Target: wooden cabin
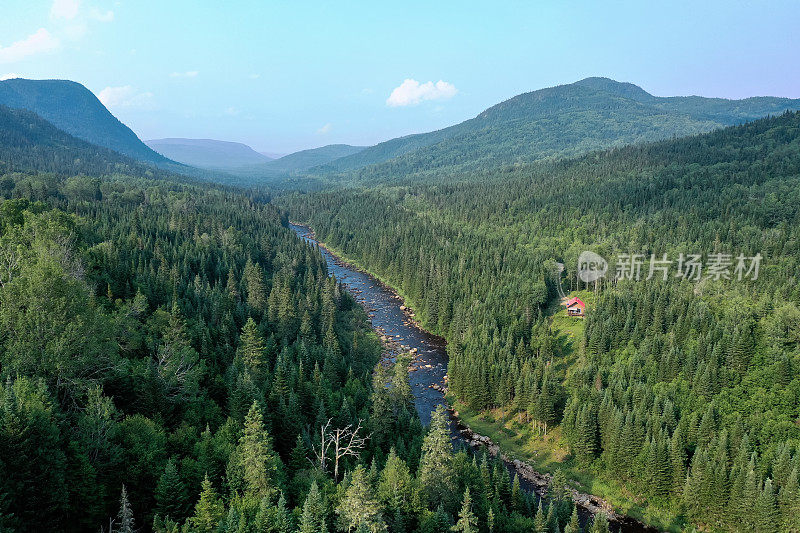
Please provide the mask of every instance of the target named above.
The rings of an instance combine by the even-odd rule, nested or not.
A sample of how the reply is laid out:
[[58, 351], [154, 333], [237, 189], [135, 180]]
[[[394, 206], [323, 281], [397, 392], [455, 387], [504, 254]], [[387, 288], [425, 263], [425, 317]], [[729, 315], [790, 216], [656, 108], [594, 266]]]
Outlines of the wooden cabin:
[[585, 310], [586, 306], [584, 302], [577, 297], [574, 297], [568, 301], [567, 301], [565, 305], [569, 316], [577, 317], [581, 317], [581, 318], [585, 316]]

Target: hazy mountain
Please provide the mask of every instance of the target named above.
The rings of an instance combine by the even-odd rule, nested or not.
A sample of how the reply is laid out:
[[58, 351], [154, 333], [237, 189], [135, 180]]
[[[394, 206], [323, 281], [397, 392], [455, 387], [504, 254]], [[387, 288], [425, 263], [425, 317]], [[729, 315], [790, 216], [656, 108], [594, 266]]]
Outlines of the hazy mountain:
[[284, 176], [305, 171], [313, 167], [324, 165], [342, 158], [356, 154], [365, 149], [365, 147], [340, 144], [335, 144], [312, 149], [302, 150], [262, 164], [237, 169], [237, 173], [255, 177], [273, 177]]
[[341, 172], [379, 164], [361, 173], [373, 179], [388, 179], [408, 173], [431, 173], [443, 168], [452, 171], [502, 164], [513, 164], [553, 157], [573, 156], [597, 149], [701, 133], [788, 110], [800, 109], [800, 101], [785, 98], [763, 97], [734, 100], [698, 97], [657, 97], [630, 83], [622, 83], [606, 78], [587, 78], [576, 83], [543, 89], [519, 95], [486, 110], [474, 118], [442, 130], [392, 139], [315, 169], [314, 172]]
[[28, 109], [69, 134], [97, 145], [112, 149], [122, 154], [144, 161], [161, 164], [168, 163], [167, 159], [151, 150], [137, 137], [135, 133], [111, 114], [92, 92], [79, 83], [65, 80], [30, 80], [18, 78], [0, 81], [0, 104], [13, 108]]
[[269, 158], [270, 159], [278, 159], [287, 155], [289, 155], [285, 153], [269, 152], [261, 151], [259, 153]]
[[160, 154], [170, 159], [189, 165], [201, 168], [231, 170], [236, 168], [268, 162], [272, 159], [254, 150], [250, 147], [242, 143], [205, 139], [165, 138], [145, 141], [146, 145]]

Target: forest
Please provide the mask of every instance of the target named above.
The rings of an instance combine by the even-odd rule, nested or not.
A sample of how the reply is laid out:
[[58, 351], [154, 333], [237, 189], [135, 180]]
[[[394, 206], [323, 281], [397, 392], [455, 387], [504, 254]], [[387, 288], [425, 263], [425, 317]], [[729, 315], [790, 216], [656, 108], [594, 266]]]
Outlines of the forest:
[[[452, 446], [446, 413], [440, 408], [425, 429], [414, 410], [405, 357], [388, 366], [378, 364], [382, 349], [363, 309], [329, 276], [321, 253], [288, 230], [287, 215], [268, 201], [270, 196], [195, 182], [166, 172], [149, 170], [106, 150], [75, 140], [27, 113], [6, 112], [0, 194], [0, 531], [211, 532], [450, 532], [580, 531], [581, 526], [564, 477], [554, 476], [547, 502], [529, 494], [499, 461]], [[608, 521], [600, 514], [585, 530], [599, 533], [608, 531]]]
[[[800, 410], [800, 213], [800, 113], [789, 113], [696, 136], [594, 152], [579, 158], [461, 172], [445, 168], [422, 175], [411, 173], [375, 180], [374, 186], [342, 188], [279, 198], [295, 218], [313, 226], [319, 240], [400, 290], [425, 327], [448, 340], [450, 395], [475, 410], [497, 410], [544, 428], [559, 426], [574, 459], [586, 470], [617, 484], [645, 505], [702, 528], [747, 531], [800, 531]], [[681, 254], [764, 256], [764, 265], [756, 280], [671, 277], [637, 281], [614, 279], [615, 256], [633, 254], [677, 257]], [[561, 286], [566, 290], [591, 290], [595, 296], [581, 338], [567, 344], [547, 313]], [[610, 276], [588, 286], [576, 278], [577, 257], [585, 249], [610, 259]], [[555, 274], [557, 262], [566, 265], [564, 274]]]
[[[447, 339], [449, 398], [472, 410], [521, 421], [541, 435], [557, 435], [579, 469], [618, 488], [641, 506], [670, 519], [660, 527], [750, 531], [800, 531], [800, 113], [792, 112], [699, 135], [597, 151], [572, 158], [502, 164], [488, 155], [459, 166], [459, 141], [424, 149], [436, 165], [400, 159], [331, 177], [309, 175], [247, 190], [204, 182], [177, 173], [179, 165], [157, 168], [73, 137], [30, 112], [0, 106], [0, 531], [209, 532], [576, 533], [605, 533], [611, 526], [604, 514], [580, 520], [570, 492], [576, 483], [556, 467], [544, 499], [526, 490], [499, 459], [452, 444], [448, 414], [440, 407], [425, 428], [415, 411], [406, 355], [387, 362], [365, 311], [328, 271], [319, 250], [298, 239], [288, 227], [289, 218], [310, 224], [319, 240], [400, 291], [425, 328]], [[762, 256], [759, 276], [669, 276], [638, 280], [613, 277], [624, 257]], [[553, 325], [561, 291], [590, 296], [587, 314], [575, 339]], [[609, 276], [588, 285], [577, 277], [577, 258], [586, 249], [609, 259]]]

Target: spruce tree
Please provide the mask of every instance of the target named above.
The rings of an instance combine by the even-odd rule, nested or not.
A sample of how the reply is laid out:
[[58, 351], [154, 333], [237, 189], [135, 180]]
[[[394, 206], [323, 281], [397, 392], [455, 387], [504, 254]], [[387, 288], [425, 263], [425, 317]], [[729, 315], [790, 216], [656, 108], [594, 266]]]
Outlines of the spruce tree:
[[339, 520], [340, 528], [346, 531], [366, 530], [372, 533], [378, 533], [386, 531], [386, 526], [381, 513], [381, 509], [369, 480], [369, 475], [363, 465], [358, 465], [352, 473], [349, 484], [341, 501], [336, 510]]
[[169, 517], [174, 520], [183, 519], [186, 509], [186, 502], [187, 498], [185, 486], [178, 472], [174, 459], [170, 458], [167, 462], [164, 470], [155, 488], [156, 512], [164, 517]]
[[391, 449], [385, 465], [379, 476], [378, 489], [377, 491], [379, 500], [387, 510], [396, 514], [402, 511], [406, 511], [411, 506], [413, 495], [413, 478], [407, 465], [397, 454], [394, 448]]
[[522, 512], [524, 505], [524, 499], [522, 493], [518, 474], [515, 474], [513, 482], [512, 487], [511, 499], [512, 509], [518, 512]]
[[592, 522], [591, 527], [589, 528], [587, 533], [609, 533], [609, 526], [607, 517], [604, 513], [600, 512], [595, 515]]
[[547, 518], [545, 513], [543, 509], [542, 499], [540, 497], [539, 501], [538, 506], [534, 520], [534, 529], [535, 533], [548, 533], [548, 529]]
[[552, 533], [557, 532], [559, 525], [558, 517], [555, 511], [555, 506], [551, 501], [548, 505], [548, 509], [546, 519], [548, 530]]
[[264, 285], [263, 276], [263, 272], [260, 266], [252, 261], [249, 257], [244, 269], [243, 275], [247, 298], [248, 305], [258, 312], [264, 312], [266, 308], [267, 302], [266, 290]]
[[244, 433], [240, 438], [236, 449], [231, 458], [234, 468], [230, 471], [241, 479], [241, 489], [245, 497], [257, 502], [266, 497], [271, 498], [276, 492], [279, 486], [280, 460], [273, 450], [272, 441], [264, 425], [262, 411], [254, 401], [245, 419]]
[[[573, 509], [569, 521], [568, 525], [574, 533], [580, 533], [580, 523], [578, 513], [577, 506], [573, 506]], [[566, 527], [564, 532], [566, 533]]]
[[217, 528], [225, 513], [223, 503], [217, 495], [213, 487], [211, 482], [206, 475], [202, 483], [202, 488], [199, 499], [196, 505], [194, 514], [189, 521], [194, 531], [205, 533], [211, 533], [217, 531]]
[[782, 518], [782, 524], [785, 530], [794, 533], [800, 532], [800, 486], [798, 486], [798, 471], [795, 467], [789, 475], [784, 486], [780, 491], [778, 500]]
[[252, 372], [260, 377], [266, 372], [267, 365], [264, 340], [258, 329], [255, 321], [250, 316], [242, 329], [239, 344], [239, 354], [243, 362], [248, 368]]
[[116, 529], [116, 533], [134, 533], [135, 529], [135, 522], [125, 486], [124, 484], [121, 490], [120, 507], [117, 519], [119, 525]]
[[776, 530], [780, 523], [772, 480], [767, 478], [757, 500], [755, 510], [755, 531], [758, 533], [770, 533]]
[[465, 491], [461, 509], [458, 515], [458, 519], [455, 525], [451, 529], [458, 532], [465, 533], [475, 533], [478, 531], [477, 526], [477, 519], [472, 510], [472, 505], [469, 488], [467, 487]]
[[447, 414], [443, 406], [439, 405], [433, 413], [428, 432], [423, 441], [418, 476], [418, 481], [429, 502], [433, 505], [446, 504], [452, 503], [452, 496], [455, 489], [455, 474], [453, 468], [453, 454], [450, 439]]
[[303, 505], [300, 523], [300, 533], [323, 533], [327, 531], [326, 524], [326, 513], [324, 501], [315, 480], [311, 486], [308, 494]]

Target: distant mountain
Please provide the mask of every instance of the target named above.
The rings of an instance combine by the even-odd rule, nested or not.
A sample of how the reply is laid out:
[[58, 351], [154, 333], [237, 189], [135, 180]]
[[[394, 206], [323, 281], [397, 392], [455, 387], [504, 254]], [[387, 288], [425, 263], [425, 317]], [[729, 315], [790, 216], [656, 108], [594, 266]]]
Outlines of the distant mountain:
[[459, 171], [499, 165], [511, 165], [549, 158], [574, 156], [598, 149], [701, 133], [789, 110], [800, 110], [800, 99], [762, 97], [737, 100], [697, 97], [656, 97], [635, 85], [604, 78], [588, 78], [578, 82], [522, 94], [489, 108], [474, 118], [442, 130], [393, 139], [311, 170], [319, 174], [344, 172], [359, 169], [359, 177], [374, 180], [387, 180], [410, 174], [432, 174], [441, 171], [455, 173]]
[[13, 171], [25, 172], [29, 171], [50, 172], [62, 175], [74, 175], [83, 174], [96, 176], [114, 173], [131, 173], [154, 176], [158, 171], [147, 165], [103, 147], [96, 146], [70, 135], [28, 110], [11, 108], [0, 105], [0, 174]]
[[335, 144], [312, 149], [302, 150], [262, 164], [237, 169], [237, 174], [255, 177], [275, 177], [286, 176], [305, 171], [313, 167], [317, 167], [360, 152], [366, 147], [341, 144]]
[[175, 161], [200, 168], [210, 169], [233, 170], [237, 168], [269, 162], [273, 159], [255, 151], [250, 147], [241, 143], [204, 139], [167, 138], [145, 141], [145, 144], [155, 151], [164, 156]]
[[289, 155], [285, 153], [269, 152], [263, 152], [263, 151], [258, 153], [262, 154], [270, 159], [278, 159], [287, 155]]
[[79, 83], [63, 80], [31, 80], [18, 78], [0, 81], [0, 104], [12, 108], [20, 108], [32, 111], [58, 128], [78, 138], [93, 144], [107, 148], [142, 161], [159, 164], [169, 164], [168, 160], [147, 147], [130, 129], [111, 114], [92, 92]]

